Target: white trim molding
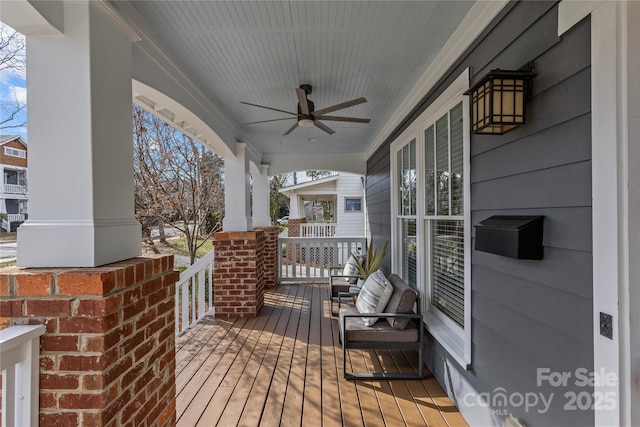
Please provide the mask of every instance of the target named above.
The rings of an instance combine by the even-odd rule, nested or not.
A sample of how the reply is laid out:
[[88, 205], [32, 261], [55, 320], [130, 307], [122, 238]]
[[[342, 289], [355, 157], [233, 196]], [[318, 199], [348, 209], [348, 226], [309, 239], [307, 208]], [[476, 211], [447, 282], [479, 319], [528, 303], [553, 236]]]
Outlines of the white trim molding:
[[46, 260], [47, 267], [95, 267], [138, 256], [142, 253], [141, 234], [141, 226], [135, 218], [121, 218], [123, 219], [67, 220], [28, 220], [18, 228], [18, 238], [17, 265], [21, 267], [42, 267], [42, 260]]
[[[639, 222], [640, 214], [640, 134], [639, 115], [640, 93], [638, 81], [640, 77], [640, 36], [637, 24], [640, 20], [640, 7], [636, 2], [564, 0], [559, 6], [558, 34], [562, 35], [585, 17], [591, 15], [591, 85], [592, 125], [593, 309], [594, 372], [615, 377], [617, 381], [596, 381], [593, 397], [616, 404], [597, 405], [594, 409], [594, 426], [629, 425], [640, 425], [640, 410], [635, 402], [640, 401], [640, 344], [638, 340], [640, 269], [637, 264], [640, 250]], [[613, 338], [609, 339], [600, 335], [600, 312], [613, 315]]]
[[559, 4], [558, 11], [558, 36], [561, 36], [583, 19], [590, 15], [595, 10], [603, 4], [607, 0], [593, 0], [589, 1], [581, 0], [564, 0]]

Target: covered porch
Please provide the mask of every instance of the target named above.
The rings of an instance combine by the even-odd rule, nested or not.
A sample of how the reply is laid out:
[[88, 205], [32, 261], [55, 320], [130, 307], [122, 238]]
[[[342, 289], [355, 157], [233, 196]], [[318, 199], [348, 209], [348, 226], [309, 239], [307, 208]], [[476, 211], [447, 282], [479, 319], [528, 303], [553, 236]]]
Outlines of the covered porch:
[[[34, 364], [40, 361], [41, 403], [30, 408], [33, 419], [45, 425], [156, 425], [265, 422], [280, 417], [302, 425], [333, 422], [394, 425], [401, 420], [455, 424], [458, 419], [449, 401], [441, 400], [432, 377], [421, 383], [347, 383], [341, 380], [333, 320], [326, 316], [322, 286], [277, 286], [278, 238], [269, 216], [269, 176], [296, 170], [327, 169], [365, 174], [365, 205], [369, 221], [368, 235], [392, 245], [383, 267], [406, 278], [423, 294], [429, 369], [472, 425], [504, 425], [512, 413], [524, 425], [640, 425], [640, 348], [639, 275], [640, 162], [639, 89], [640, 3], [611, 1], [327, 2], [72, 1], [54, 2], [18, 0], [3, 2], [0, 19], [28, 36], [29, 126], [29, 218], [18, 230], [18, 268], [0, 271], [0, 327], [38, 325], [43, 339]], [[134, 212], [131, 112], [132, 100], [220, 155], [225, 160], [225, 215], [215, 254], [215, 320], [206, 320], [185, 338], [175, 338], [174, 300], [177, 277], [171, 257], [141, 256], [141, 229]], [[526, 122], [506, 135], [473, 134], [469, 93], [491, 70], [517, 70], [533, 62], [536, 69]], [[474, 249], [475, 226], [488, 216], [544, 215], [543, 259], [523, 260]], [[485, 396], [567, 395], [541, 374], [611, 374], [616, 381], [564, 384], [573, 395], [601, 398], [606, 403], [568, 411], [560, 398], [543, 411], [509, 401], [486, 404]], [[358, 353], [350, 363], [375, 366], [379, 358], [388, 369], [412, 363], [411, 355]], [[440, 261], [456, 258], [461, 269], [434, 269]], [[434, 271], [454, 272], [436, 282]], [[440, 297], [453, 288], [455, 297]], [[55, 167], [72, 162], [75, 168]]]
[[[430, 373], [421, 381], [346, 381], [342, 375], [342, 350], [338, 340], [337, 319], [329, 314], [328, 288], [325, 283], [285, 284], [266, 292], [264, 308], [256, 318], [215, 319], [207, 318], [176, 340], [176, 403], [177, 425], [181, 427], [200, 426], [260, 425], [265, 426], [308, 426], [468, 426], [455, 405]], [[352, 350], [347, 364], [360, 371], [384, 369], [388, 371], [415, 369], [418, 357], [414, 352]]]

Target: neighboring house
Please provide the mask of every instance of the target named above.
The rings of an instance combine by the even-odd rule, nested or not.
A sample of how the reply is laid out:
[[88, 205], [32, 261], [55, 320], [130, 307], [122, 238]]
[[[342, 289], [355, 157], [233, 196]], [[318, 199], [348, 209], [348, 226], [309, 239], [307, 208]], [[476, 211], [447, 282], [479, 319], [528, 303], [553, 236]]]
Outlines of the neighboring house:
[[[290, 199], [289, 225], [294, 228], [302, 220], [300, 235], [304, 237], [361, 236], [366, 236], [366, 219], [364, 189], [364, 179], [362, 175], [341, 172], [328, 177], [310, 181], [280, 189], [279, 191]], [[288, 236], [298, 235], [290, 231]]]
[[0, 136], [0, 168], [2, 179], [2, 185], [0, 188], [0, 216], [2, 218], [1, 228], [6, 231], [15, 231], [16, 227], [26, 219], [28, 213], [27, 178], [28, 149], [27, 144], [20, 136], [12, 135]]

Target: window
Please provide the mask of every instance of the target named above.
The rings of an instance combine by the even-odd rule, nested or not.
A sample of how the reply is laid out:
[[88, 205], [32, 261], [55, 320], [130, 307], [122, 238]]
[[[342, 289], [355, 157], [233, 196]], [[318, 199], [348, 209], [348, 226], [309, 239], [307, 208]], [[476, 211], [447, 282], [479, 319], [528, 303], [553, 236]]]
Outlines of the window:
[[463, 126], [462, 101], [430, 125], [424, 132], [425, 150], [425, 197], [426, 203], [425, 222], [426, 238], [429, 248], [426, 261], [429, 277], [431, 305], [437, 309], [460, 327], [464, 328], [465, 292], [464, 226], [463, 169]]
[[15, 157], [26, 158], [26, 152], [25, 150], [17, 149], [10, 147], [4, 147], [4, 151], [5, 155], [13, 156]]
[[471, 361], [470, 247], [469, 176], [469, 103], [463, 92], [468, 89], [469, 75], [466, 69], [391, 146], [392, 214], [392, 239], [392, 269], [403, 277], [405, 281], [420, 291], [424, 320], [429, 331], [457, 362], [467, 369]]
[[361, 211], [362, 209], [362, 199], [360, 198], [345, 198], [345, 211]]
[[397, 202], [397, 226], [396, 251], [399, 255], [400, 274], [409, 286], [417, 288], [417, 231], [416, 227], [417, 211], [417, 144], [416, 137], [412, 139], [396, 151], [396, 165], [398, 189]]

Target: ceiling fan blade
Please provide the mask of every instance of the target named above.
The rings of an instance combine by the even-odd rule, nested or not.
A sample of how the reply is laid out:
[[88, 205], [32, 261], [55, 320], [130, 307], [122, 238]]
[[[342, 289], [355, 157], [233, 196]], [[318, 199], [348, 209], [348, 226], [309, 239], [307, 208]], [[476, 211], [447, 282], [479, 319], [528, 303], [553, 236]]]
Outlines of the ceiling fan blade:
[[257, 107], [270, 110], [276, 111], [284, 113], [298, 117], [297, 116], [299, 115], [297, 113], [293, 113], [288, 111], [283, 110], [274, 108], [272, 107], [264, 106], [246, 102], [242, 102], [242, 101], [239, 103], [243, 104]]
[[348, 101], [318, 110], [311, 113], [316, 118], [324, 114], [343, 109], [357, 105], [367, 102], [366, 98], [362, 97]]
[[305, 115], [309, 115], [308, 103], [307, 100], [306, 93], [303, 89], [299, 88], [296, 88], [296, 91], [298, 99], [300, 109], [301, 113]]
[[331, 135], [332, 135], [336, 132], [335, 131], [322, 123], [316, 120], [315, 122], [314, 120], [314, 125], [324, 131]]
[[266, 120], [253, 122], [243, 123], [246, 125], [257, 124], [271, 122], [295, 119], [292, 117], [288, 117], [286, 118], [282, 118]]
[[348, 117], [336, 116], [323, 116], [325, 115], [318, 117], [315, 118], [317, 119], [333, 121], [351, 122], [358, 123], [369, 123], [371, 119], [357, 118]]
[[285, 136], [289, 134], [298, 127], [298, 123], [296, 120], [296, 123], [289, 129], [282, 135]]

